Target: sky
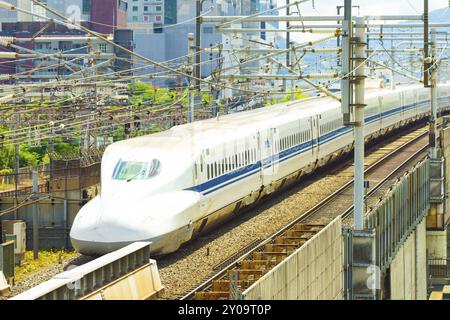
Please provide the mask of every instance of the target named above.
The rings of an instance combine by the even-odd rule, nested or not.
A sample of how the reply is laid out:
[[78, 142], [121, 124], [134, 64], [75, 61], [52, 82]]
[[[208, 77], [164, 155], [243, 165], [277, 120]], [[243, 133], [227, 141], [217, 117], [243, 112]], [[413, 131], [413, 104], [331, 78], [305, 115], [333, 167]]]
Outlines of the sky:
[[[401, 14], [410, 15], [419, 15], [423, 14], [423, 0], [353, 0], [353, 5], [360, 5], [360, 15], [397, 15]], [[305, 16], [326, 15], [337, 15], [336, 6], [344, 4], [344, 0], [311, 0], [308, 2], [300, 4], [301, 13]], [[323, 35], [313, 35], [301, 33], [293, 33], [292, 37], [294, 41], [301, 43], [317, 39], [323, 37]], [[449, 7], [449, 0], [429, 0], [429, 7], [430, 11]], [[286, 5], [286, 0], [278, 0], [278, 6]], [[285, 9], [280, 10], [280, 15], [285, 15]], [[281, 29], [285, 28], [285, 24], [281, 22], [280, 27]], [[354, 9], [353, 14], [358, 15], [357, 9]], [[296, 11], [295, 6], [291, 7], [291, 11]], [[290, 0], [291, 4], [294, 0]], [[340, 14], [344, 14], [342, 10]], [[285, 35], [279, 34], [283, 37]]]
[[[383, 14], [387, 15], [406, 14], [422, 14], [423, 8], [423, 0], [353, 0], [353, 5], [357, 5], [361, 6], [361, 15], [378, 15]], [[343, 5], [344, 0], [310, 0], [312, 1], [300, 5], [304, 15], [336, 15], [336, 5]], [[447, 7], [449, 4], [449, 0], [429, 0], [430, 11], [431, 10]], [[278, 6], [286, 4], [286, 0], [278, 0]], [[313, 1], [315, 4], [315, 9], [312, 8]]]

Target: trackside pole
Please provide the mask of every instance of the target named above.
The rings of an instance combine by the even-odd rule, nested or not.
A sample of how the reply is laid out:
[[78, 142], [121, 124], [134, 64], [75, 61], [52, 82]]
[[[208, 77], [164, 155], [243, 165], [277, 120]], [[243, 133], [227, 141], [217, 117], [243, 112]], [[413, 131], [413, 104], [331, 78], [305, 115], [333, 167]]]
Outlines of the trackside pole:
[[[194, 117], [195, 91], [193, 80], [190, 80], [190, 84], [188, 90], [188, 114], [187, 119], [188, 123], [190, 123], [194, 121]], [[188, 73], [192, 75], [194, 70], [194, 57], [195, 53], [194, 34], [189, 32], [188, 37], [188, 66], [189, 70]]]
[[437, 111], [437, 70], [436, 51], [436, 30], [434, 27], [431, 31], [431, 63], [428, 64], [430, 70], [425, 72], [429, 72], [430, 76], [431, 98], [431, 107], [430, 130], [430, 137], [431, 157], [435, 159], [437, 158]]
[[[34, 203], [33, 206], [33, 214], [32, 212], [33, 220], [33, 256], [35, 260], [39, 258], [39, 222], [38, 207], [38, 203]], [[36, 201], [38, 197], [37, 195], [38, 191], [38, 172], [34, 171], [33, 172], [33, 195], [32, 200]]]
[[363, 230], [364, 208], [364, 156], [365, 148], [364, 144], [365, 140], [364, 135], [365, 82], [366, 73], [365, 70], [365, 22], [363, 18], [357, 17], [355, 20], [355, 54], [353, 59], [354, 61], [355, 75], [354, 79], [355, 85], [355, 101], [354, 105], [355, 113], [354, 135], [355, 143], [355, 148], [354, 187], [354, 226], [356, 230]]

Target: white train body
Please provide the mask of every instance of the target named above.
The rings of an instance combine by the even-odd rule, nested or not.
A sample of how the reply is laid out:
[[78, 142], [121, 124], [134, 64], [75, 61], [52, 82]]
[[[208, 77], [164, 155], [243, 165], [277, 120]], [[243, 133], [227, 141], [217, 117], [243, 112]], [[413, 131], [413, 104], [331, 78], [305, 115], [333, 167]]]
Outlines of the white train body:
[[[102, 161], [101, 193], [81, 209], [74, 222], [70, 235], [74, 248], [83, 254], [92, 255], [104, 254], [136, 241], [152, 241], [153, 253], [166, 254], [176, 250], [184, 243], [230, 216], [238, 214], [241, 209], [310, 172], [334, 158], [353, 149], [353, 128], [343, 126], [340, 106], [338, 102], [327, 97], [319, 97], [225, 116], [176, 127], [164, 132], [115, 143], [107, 148]], [[367, 140], [384, 134], [389, 130], [419, 119], [429, 115], [429, 90], [419, 86], [407, 86], [394, 90], [382, 89], [369, 92], [366, 97], [365, 120], [365, 132]], [[448, 106], [450, 95], [450, 86], [439, 86], [439, 107], [441, 111]]]

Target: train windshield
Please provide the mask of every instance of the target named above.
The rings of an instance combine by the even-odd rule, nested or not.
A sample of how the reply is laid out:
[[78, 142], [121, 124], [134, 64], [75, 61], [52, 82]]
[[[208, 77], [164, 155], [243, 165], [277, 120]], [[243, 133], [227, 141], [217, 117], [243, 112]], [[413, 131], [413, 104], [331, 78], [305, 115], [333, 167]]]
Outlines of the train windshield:
[[125, 180], [129, 181], [134, 180], [140, 180], [149, 179], [155, 176], [159, 173], [160, 169], [160, 161], [154, 158], [151, 162], [147, 162], [125, 161], [119, 160], [114, 170], [113, 175], [113, 179], [118, 180]]

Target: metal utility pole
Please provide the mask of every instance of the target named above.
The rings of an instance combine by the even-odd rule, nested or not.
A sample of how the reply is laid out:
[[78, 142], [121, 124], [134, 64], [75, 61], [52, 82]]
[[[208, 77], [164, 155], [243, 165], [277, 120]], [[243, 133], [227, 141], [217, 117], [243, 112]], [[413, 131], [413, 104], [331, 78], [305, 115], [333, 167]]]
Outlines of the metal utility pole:
[[[188, 80], [190, 84], [189, 83], [188, 94], [188, 110], [187, 121], [190, 123], [194, 121], [195, 96], [195, 89], [192, 80]], [[188, 37], [188, 74], [192, 74], [193, 72], [193, 64], [195, 51], [194, 38], [194, 34], [189, 32]]]
[[195, 45], [195, 77], [197, 78], [195, 81], [195, 86], [197, 91], [200, 92], [200, 88], [201, 68], [201, 23], [202, 23], [201, 19], [201, 15], [202, 7], [204, 0], [196, 0], [196, 22]]
[[[290, 58], [289, 65], [287, 65], [291, 68], [292, 74], [295, 74], [294, 70], [295, 68], [295, 58], [294, 43], [292, 42], [290, 42], [289, 47], [290, 49], [289, 54]], [[291, 101], [295, 101], [295, 94], [296, 96], [295, 87], [295, 80], [291, 80]]]
[[[34, 203], [33, 206], [33, 214], [32, 212], [33, 218], [33, 256], [36, 261], [39, 257], [39, 224], [38, 207], [38, 203]], [[38, 172], [34, 171], [33, 174], [33, 195], [32, 199], [33, 201], [37, 201], [38, 185]]]
[[365, 79], [366, 75], [365, 68], [365, 44], [365, 22], [363, 18], [359, 17], [355, 19], [355, 54], [353, 60], [355, 63], [355, 74], [354, 78], [355, 86], [355, 101], [354, 106], [355, 110], [354, 125], [355, 153], [355, 161], [354, 192], [354, 226], [356, 230], [362, 230], [364, 227], [364, 170], [364, 156], [365, 148], [364, 144], [365, 140], [364, 131], [365, 86]]
[[355, 37], [353, 37], [352, 0], [345, 0], [344, 7], [344, 19], [342, 22], [342, 79], [341, 83], [342, 97], [341, 99], [344, 125], [354, 125], [354, 222], [354, 226], [355, 230], [362, 230], [364, 226], [364, 148], [364, 118], [365, 96], [365, 64], [366, 60], [365, 53], [365, 22], [363, 18], [359, 17], [355, 19]]
[[[337, 65], [338, 67], [342, 66], [341, 58], [340, 57], [338, 52], [337, 57]], [[341, 36], [339, 35], [336, 40], [337, 40], [337, 47], [338, 49], [341, 45]], [[338, 6], [336, 7], [337, 11], [337, 15], [340, 16], [341, 8], [342, 10], [343, 6]], [[337, 24], [339, 24], [342, 22], [338, 21], [337, 20]]]
[[345, 0], [345, 4], [344, 19], [342, 22], [342, 72], [341, 88], [342, 96], [341, 101], [343, 117], [343, 121], [344, 125], [351, 125], [352, 111], [351, 105], [353, 104], [353, 88], [350, 82], [352, 48], [350, 40], [351, 40], [353, 32], [352, 9], [351, 0]]
[[424, 24], [424, 85], [425, 87], [429, 87], [429, 72], [430, 64], [428, 60], [429, 56], [429, 9], [428, 0], [424, 0], [424, 12], [423, 16]]
[[[289, 32], [290, 27], [290, 23], [288, 20], [286, 23], [286, 30], [287, 28], [286, 37], [286, 49], [289, 49], [291, 44], [290, 37], [290, 30]], [[287, 4], [286, 11], [286, 16], [289, 16], [290, 14], [290, 0], [286, 0], [286, 6]], [[286, 55], [286, 65], [289, 66], [290, 60], [290, 51], [288, 51]]]
[[430, 136], [431, 157], [437, 159], [437, 97], [437, 73], [436, 48], [436, 29], [433, 28], [431, 31], [431, 60], [429, 72], [430, 73], [431, 95], [431, 105], [430, 128]]
[[[15, 189], [14, 206], [18, 206], [18, 195], [19, 181], [20, 161], [20, 155], [19, 150], [20, 152], [20, 147], [19, 143], [15, 143], [15, 164], [14, 171], [15, 177], [14, 181], [15, 185]], [[21, 123], [20, 112], [16, 110], [16, 127], [18, 131], [21, 127]], [[14, 210], [14, 219], [18, 220], [18, 210]]]
[[[345, 8], [345, 6], [339, 5], [337, 7], [336, 5], [337, 12], [337, 16], [340, 16], [341, 14], [341, 10]], [[341, 59], [338, 53], [337, 65], [338, 67], [343, 65]], [[338, 36], [337, 39], [337, 47], [338, 49], [341, 45], [341, 36]], [[358, 16], [360, 11], [360, 6], [358, 6], [354, 5], [356, 6], [351, 6], [351, 9], [356, 8], [358, 9]], [[338, 25], [342, 23], [338, 19], [337, 23]]]

